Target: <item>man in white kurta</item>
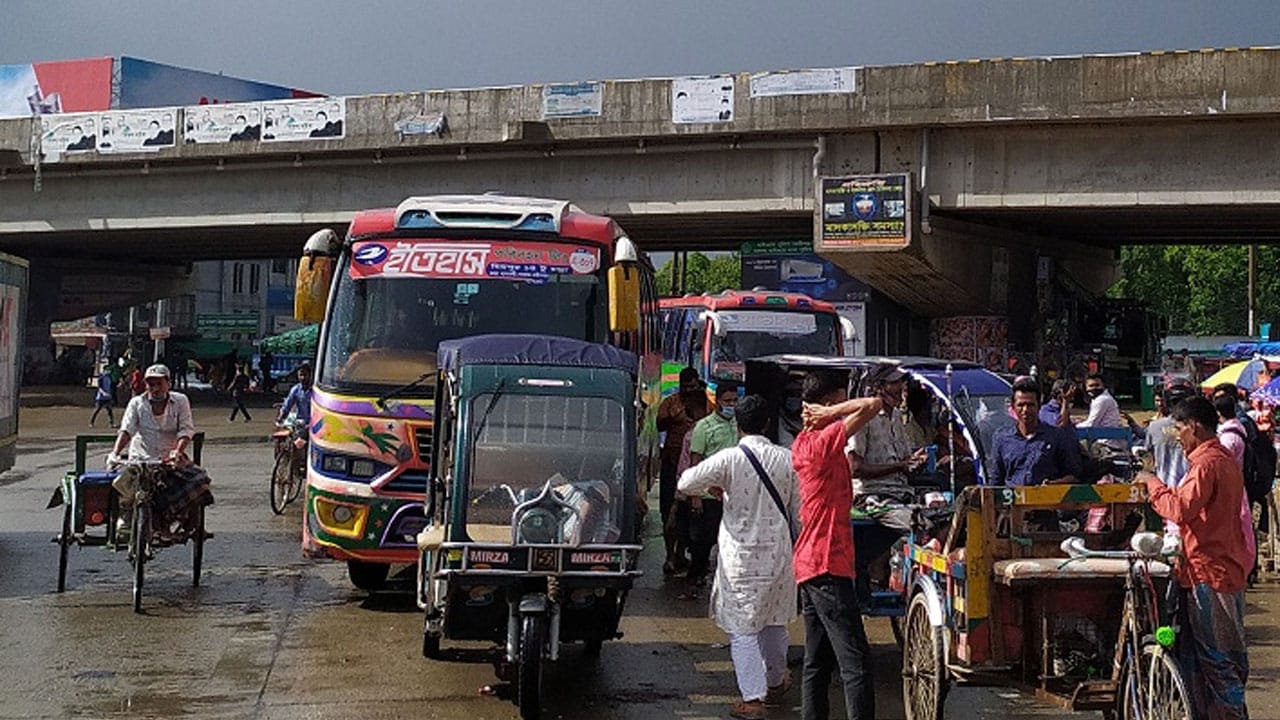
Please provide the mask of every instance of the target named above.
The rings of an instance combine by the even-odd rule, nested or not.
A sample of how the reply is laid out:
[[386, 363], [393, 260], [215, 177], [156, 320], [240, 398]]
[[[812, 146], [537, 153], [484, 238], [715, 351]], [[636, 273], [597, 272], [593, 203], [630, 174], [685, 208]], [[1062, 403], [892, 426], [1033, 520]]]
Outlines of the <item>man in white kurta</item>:
[[[731, 716], [749, 719], [763, 717], [766, 699], [773, 700], [785, 693], [791, 684], [786, 669], [786, 653], [789, 642], [786, 627], [796, 614], [796, 589], [792, 568], [792, 539], [789, 520], [794, 517], [799, 503], [796, 477], [789, 451], [774, 444], [762, 435], [769, 420], [767, 402], [759, 396], [749, 396], [738, 402], [736, 416], [740, 445], [719, 451], [683, 473], [678, 482], [678, 491], [693, 497], [707, 491], [723, 495], [723, 515], [718, 534], [718, 565], [712, 589], [710, 615], [730, 637], [731, 653], [743, 701], [733, 708]], [[742, 448], [749, 448], [771, 479], [787, 512], [784, 517]]]

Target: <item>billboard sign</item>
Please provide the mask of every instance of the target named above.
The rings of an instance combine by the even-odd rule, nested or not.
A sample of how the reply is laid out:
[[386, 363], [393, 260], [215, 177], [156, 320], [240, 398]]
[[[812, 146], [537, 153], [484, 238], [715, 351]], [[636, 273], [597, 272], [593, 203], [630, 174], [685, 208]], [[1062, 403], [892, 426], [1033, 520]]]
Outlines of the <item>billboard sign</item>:
[[[318, 97], [317, 93], [164, 64], [122, 55], [119, 61], [120, 73], [120, 88], [119, 107], [126, 109], [151, 107], [202, 105], [297, 98]], [[108, 92], [110, 86], [108, 70]]]
[[102, 111], [111, 108], [113, 58], [107, 57], [75, 60], [12, 65], [0, 65], [0, 118], [27, 117], [33, 115]]
[[896, 250], [908, 247], [911, 239], [911, 173], [823, 177], [819, 185], [816, 212], [816, 245], [819, 252], [830, 250]]

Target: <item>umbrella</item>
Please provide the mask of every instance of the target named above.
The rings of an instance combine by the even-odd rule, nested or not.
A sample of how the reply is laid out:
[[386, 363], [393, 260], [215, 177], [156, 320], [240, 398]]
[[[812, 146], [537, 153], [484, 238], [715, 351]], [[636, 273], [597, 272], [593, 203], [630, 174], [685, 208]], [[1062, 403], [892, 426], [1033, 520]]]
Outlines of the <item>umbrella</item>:
[[1220, 384], [1231, 383], [1244, 390], [1253, 390], [1259, 386], [1259, 376], [1266, 374], [1266, 364], [1261, 358], [1233, 363], [1224, 367], [1201, 383], [1201, 388], [1208, 389]]
[[1250, 394], [1250, 398], [1271, 406], [1280, 406], [1280, 376], [1260, 388], [1255, 390]]

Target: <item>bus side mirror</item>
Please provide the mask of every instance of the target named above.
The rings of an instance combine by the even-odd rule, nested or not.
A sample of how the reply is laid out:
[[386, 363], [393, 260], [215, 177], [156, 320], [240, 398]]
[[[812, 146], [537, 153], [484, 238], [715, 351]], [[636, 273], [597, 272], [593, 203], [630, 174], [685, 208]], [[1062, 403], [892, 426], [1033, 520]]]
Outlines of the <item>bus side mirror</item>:
[[339, 252], [341, 245], [339, 238], [333, 230], [325, 228], [311, 235], [304, 247], [304, 254], [299, 264], [295, 284], [294, 316], [298, 321], [314, 323], [323, 321], [335, 265], [335, 257]]
[[839, 319], [842, 333], [844, 352], [844, 356], [856, 356], [856, 331], [853, 322], [847, 317], [840, 316]]
[[639, 269], [628, 263], [611, 266], [608, 271], [609, 315], [610, 331], [618, 333], [639, 331], [640, 325], [640, 292]]

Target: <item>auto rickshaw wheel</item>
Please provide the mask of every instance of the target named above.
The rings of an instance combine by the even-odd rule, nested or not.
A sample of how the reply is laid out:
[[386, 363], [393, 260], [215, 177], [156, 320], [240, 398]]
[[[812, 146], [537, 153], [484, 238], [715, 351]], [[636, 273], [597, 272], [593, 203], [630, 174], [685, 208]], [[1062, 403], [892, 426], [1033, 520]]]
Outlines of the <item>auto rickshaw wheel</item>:
[[945, 662], [943, 628], [934, 626], [930, 620], [927, 600], [923, 592], [914, 596], [909, 604], [904, 635], [903, 666], [903, 698], [906, 720], [942, 720], [947, 683], [947, 672]]
[[353, 560], [347, 562], [349, 579], [356, 588], [369, 592], [375, 592], [383, 589], [389, 572], [390, 566], [384, 563], [376, 563]]
[[541, 708], [541, 694], [543, 647], [545, 643], [547, 619], [545, 615], [531, 614], [523, 618], [519, 652], [518, 685], [518, 702], [522, 720], [538, 720]]
[[72, 528], [72, 517], [73, 511], [71, 505], [69, 501], [65, 504], [59, 541], [60, 550], [57, 590], [60, 593], [65, 591], [69, 559], [69, 550], [72, 540], [71, 536]]
[[440, 659], [441, 655], [441, 636], [430, 629], [430, 620], [424, 617], [422, 652], [424, 657], [430, 659]]

